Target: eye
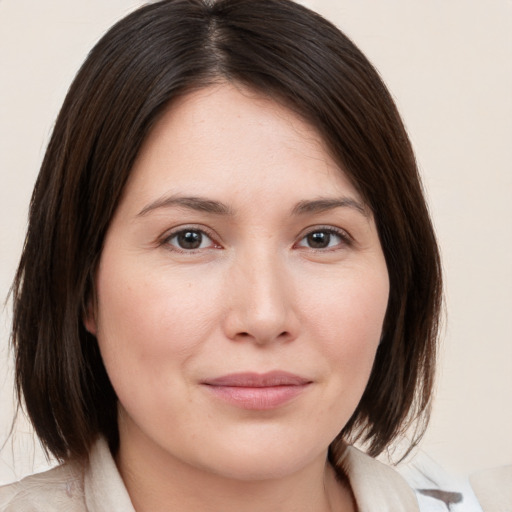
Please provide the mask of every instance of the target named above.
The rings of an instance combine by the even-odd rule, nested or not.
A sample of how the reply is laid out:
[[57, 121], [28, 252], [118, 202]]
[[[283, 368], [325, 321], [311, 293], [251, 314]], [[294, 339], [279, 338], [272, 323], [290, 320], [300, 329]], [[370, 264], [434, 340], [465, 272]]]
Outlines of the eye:
[[301, 239], [297, 245], [301, 247], [319, 250], [326, 249], [333, 249], [345, 245], [349, 245], [350, 240], [348, 235], [332, 228], [325, 228], [319, 229], [310, 232]]
[[218, 247], [217, 246], [210, 237], [203, 230], [191, 228], [186, 228], [173, 233], [165, 239], [165, 243], [175, 249], [181, 251], [192, 251], [202, 249]]

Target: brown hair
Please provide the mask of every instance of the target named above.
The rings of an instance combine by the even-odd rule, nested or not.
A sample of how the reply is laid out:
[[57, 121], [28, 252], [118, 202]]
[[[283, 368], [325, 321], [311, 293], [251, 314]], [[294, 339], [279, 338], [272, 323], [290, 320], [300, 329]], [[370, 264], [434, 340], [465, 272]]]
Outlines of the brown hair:
[[120, 21], [95, 45], [71, 86], [57, 120], [31, 199], [28, 233], [13, 287], [14, 307], [12, 342], [15, 349], [17, 391], [45, 448], [61, 459], [86, 456], [93, 440], [100, 434], [105, 435], [114, 451], [117, 444], [117, 399], [106, 372], [94, 337], [85, 330], [82, 320], [86, 302], [93, 292], [93, 279], [105, 235], [139, 149], [164, 108], [178, 96], [219, 81], [235, 81], [286, 104], [315, 127], [373, 212], [387, 264], [390, 281], [390, 294], [383, 336], [366, 390], [353, 416], [331, 446], [331, 455], [347, 440], [359, 439], [367, 443], [369, 454], [378, 454], [411, 424], [419, 425], [413, 445], [422, 434], [428, 417], [432, 391], [441, 290], [439, 254], [410, 143], [394, 103], [374, 68], [352, 42], [328, 21], [298, 4], [285, 0], [166, 0], [145, 6]]

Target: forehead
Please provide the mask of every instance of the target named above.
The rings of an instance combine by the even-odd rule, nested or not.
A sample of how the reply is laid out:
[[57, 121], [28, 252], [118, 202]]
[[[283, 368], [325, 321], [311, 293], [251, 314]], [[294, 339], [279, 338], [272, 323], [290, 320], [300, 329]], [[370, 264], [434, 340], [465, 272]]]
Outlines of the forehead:
[[356, 191], [339, 166], [331, 156], [318, 132], [294, 112], [273, 100], [241, 86], [223, 83], [192, 92], [177, 99], [164, 112], [142, 146], [132, 170], [125, 195], [136, 195], [142, 200], [154, 200], [156, 196], [170, 192], [205, 195], [230, 193], [241, 200], [253, 200], [263, 194], [269, 201], [273, 195], [286, 193], [286, 197], [298, 202], [306, 192], [309, 196], [324, 195], [330, 190], [334, 194], [349, 194], [360, 200]]

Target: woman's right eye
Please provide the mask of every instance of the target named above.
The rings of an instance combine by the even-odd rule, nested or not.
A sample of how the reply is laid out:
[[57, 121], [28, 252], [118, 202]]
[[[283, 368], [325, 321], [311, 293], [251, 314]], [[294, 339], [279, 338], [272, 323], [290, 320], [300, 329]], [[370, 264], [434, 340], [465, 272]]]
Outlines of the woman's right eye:
[[173, 249], [184, 252], [199, 250], [201, 249], [214, 248], [218, 247], [208, 235], [203, 231], [199, 229], [188, 228], [186, 229], [182, 229], [173, 233], [165, 239], [165, 244], [172, 246]]

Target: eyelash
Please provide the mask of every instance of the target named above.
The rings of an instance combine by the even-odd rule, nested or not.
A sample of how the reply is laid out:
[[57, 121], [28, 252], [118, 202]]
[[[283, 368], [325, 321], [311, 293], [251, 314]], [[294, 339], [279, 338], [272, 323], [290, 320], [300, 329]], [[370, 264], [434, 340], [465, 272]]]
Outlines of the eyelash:
[[[203, 227], [193, 226], [187, 226], [178, 228], [165, 236], [160, 244], [166, 246], [173, 251], [185, 254], [193, 254], [205, 249], [219, 249], [223, 247], [220, 244], [216, 243], [214, 235]], [[311, 229], [301, 236], [298, 242], [293, 246], [311, 250], [317, 252], [326, 252], [338, 250], [340, 245], [349, 247], [353, 245], [353, 239], [346, 231], [330, 226], [321, 226]], [[171, 240], [186, 232], [193, 233], [198, 233], [202, 236], [206, 236], [211, 242], [212, 247], [200, 247], [192, 249], [187, 249], [181, 248], [175, 245], [171, 244]], [[323, 248], [317, 248], [298, 245], [304, 240], [315, 233], [325, 233], [329, 235], [334, 235], [340, 238], [341, 242], [332, 248], [327, 247]], [[203, 240], [200, 241], [202, 245]]]

